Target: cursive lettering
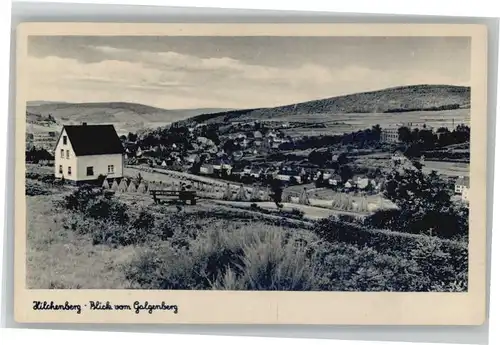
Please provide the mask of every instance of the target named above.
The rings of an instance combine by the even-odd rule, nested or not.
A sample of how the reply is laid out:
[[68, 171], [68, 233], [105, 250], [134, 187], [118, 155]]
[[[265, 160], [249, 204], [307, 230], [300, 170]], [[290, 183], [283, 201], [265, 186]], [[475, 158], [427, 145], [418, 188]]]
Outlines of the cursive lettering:
[[57, 304], [53, 301], [47, 302], [49, 301], [33, 301], [33, 310], [40, 311], [48, 310], [65, 311], [76, 311], [77, 314], [81, 314], [81, 305], [75, 304], [71, 304], [67, 301], [63, 304]]
[[133, 305], [136, 314], [139, 314], [141, 310], [146, 310], [150, 315], [155, 310], [166, 310], [170, 311], [172, 310], [174, 314], [178, 314], [178, 306], [176, 305], [168, 305], [164, 302], [162, 300], [161, 304], [150, 304], [147, 301], [142, 304], [141, 302], [137, 301], [135, 301]]

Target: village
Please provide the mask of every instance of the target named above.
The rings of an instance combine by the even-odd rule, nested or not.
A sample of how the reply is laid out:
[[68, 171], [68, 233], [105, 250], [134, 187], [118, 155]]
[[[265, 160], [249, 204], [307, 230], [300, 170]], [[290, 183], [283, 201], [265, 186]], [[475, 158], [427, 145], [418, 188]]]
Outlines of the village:
[[[424, 124], [406, 123], [384, 128], [377, 125], [364, 131], [323, 137], [290, 136], [286, 131], [304, 124], [275, 121], [251, 121], [228, 124], [224, 126], [184, 121], [150, 131], [118, 136], [113, 125], [76, 125], [64, 126], [61, 133], [47, 132], [37, 136], [45, 149], [49, 141], [56, 149], [46, 150], [55, 158], [42, 157], [50, 165], [54, 164], [54, 177], [76, 182], [96, 180], [99, 176], [105, 179], [103, 185], [114, 190], [146, 192], [153, 187], [168, 190], [193, 189], [198, 196], [218, 201], [231, 200], [249, 205], [258, 201], [272, 209], [273, 185], [280, 184], [281, 201], [290, 209], [313, 207], [311, 214], [318, 215], [345, 214], [364, 217], [378, 210], [397, 208], [395, 204], [383, 197], [386, 175], [397, 165], [421, 165], [425, 170], [427, 162], [424, 155], [419, 156], [411, 155], [411, 143], [405, 141], [405, 133], [431, 132], [438, 141], [443, 134], [455, 133], [456, 129], [441, 128], [437, 130]], [[445, 180], [455, 202], [467, 205], [470, 192], [468, 173], [445, 173], [441, 175]], [[27, 161], [30, 152], [39, 155], [31, 135], [26, 138], [32, 143], [27, 149]], [[96, 141], [89, 149], [85, 137], [103, 138], [104, 142]], [[78, 158], [79, 150], [85, 157], [87, 168], [73, 160]], [[136, 175], [142, 176], [144, 183], [133, 182]], [[335, 212], [327, 214], [320, 210], [326, 208]], [[460, 123], [456, 128], [469, 128]]]
[[[268, 186], [272, 180], [281, 181], [287, 194], [298, 198], [304, 189], [314, 196], [314, 191], [323, 190], [331, 190], [330, 196], [339, 193], [367, 195], [375, 195], [381, 192], [384, 182], [384, 174], [393, 164], [410, 159], [403, 153], [404, 147], [397, 136], [403, 127], [411, 130], [426, 130], [425, 124], [404, 123], [390, 128], [376, 128], [371, 130], [373, 138], [368, 138], [363, 144], [370, 141], [369, 147], [363, 150], [341, 142], [336, 145], [321, 147], [310, 145], [302, 138], [293, 138], [285, 132], [294, 125], [287, 122], [267, 122], [251, 121], [244, 123], [234, 123], [229, 126], [216, 129], [206, 124], [187, 124], [140, 135], [121, 136], [125, 151], [125, 165], [135, 167], [146, 166], [157, 169], [171, 170], [238, 184]], [[446, 176], [459, 200], [468, 201], [469, 187], [468, 176]], [[378, 168], [364, 167], [359, 169], [358, 158], [378, 156], [383, 163]], [[432, 128], [426, 129], [435, 133], [437, 139], [449, 129], [441, 127], [436, 134]], [[425, 159], [422, 155], [418, 160], [425, 167]], [[158, 140], [149, 145], [152, 137]], [[171, 132], [173, 139], [167, 137]]]

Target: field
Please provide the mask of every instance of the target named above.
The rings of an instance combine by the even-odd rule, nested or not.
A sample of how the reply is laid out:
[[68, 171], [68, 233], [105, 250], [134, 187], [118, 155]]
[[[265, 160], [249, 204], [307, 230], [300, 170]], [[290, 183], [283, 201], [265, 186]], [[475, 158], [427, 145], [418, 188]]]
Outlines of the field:
[[173, 204], [155, 205], [147, 194], [129, 193], [104, 194], [99, 190], [79, 189], [46, 181], [51, 169], [29, 165], [27, 184], [27, 272], [28, 288], [49, 289], [79, 288], [164, 289], [286, 290], [357, 291], [467, 291], [467, 243], [369, 228], [339, 220], [326, 214], [319, 217], [306, 217], [292, 206], [278, 212], [264, 203], [259, 206], [202, 200], [195, 206]]
[[[468, 163], [439, 161], [424, 160], [422, 171], [428, 174], [434, 171], [441, 175], [449, 177], [469, 176], [470, 170], [470, 164]], [[361, 166], [368, 166], [381, 169], [382, 171], [386, 170], [390, 167], [391, 155], [388, 151], [387, 153], [378, 153], [367, 155], [359, 156], [354, 160], [354, 164]]]
[[470, 170], [470, 164], [466, 163], [443, 162], [439, 161], [426, 161], [423, 168], [424, 172], [430, 172], [433, 170], [437, 171], [439, 174], [451, 176], [469, 176]]
[[283, 130], [286, 134], [294, 137], [307, 136], [328, 135], [348, 133], [369, 128], [377, 124], [381, 126], [382, 128], [395, 125], [402, 122], [421, 123], [425, 122], [428, 126], [437, 128], [442, 127], [452, 128], [453, 121], [455, 126], [461, 123], [470, 125], [470, 109], [455, 109], [457, 110], [435, 111], [420, 111], [400, 113], [360, 113], [338, 114], [313, 114], [291, 115], [277, 119], [271, 119], [275, 121], [297, 122], [309, 124], [323, 124], [326, 128], [306, 128], [302, 127], [286, 129]]

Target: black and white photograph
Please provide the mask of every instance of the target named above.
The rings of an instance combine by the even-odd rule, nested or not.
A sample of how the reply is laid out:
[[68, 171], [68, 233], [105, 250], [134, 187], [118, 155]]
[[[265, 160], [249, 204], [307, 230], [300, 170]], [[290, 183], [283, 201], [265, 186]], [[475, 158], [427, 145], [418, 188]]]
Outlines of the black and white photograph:
[[262, 291], [437, 292], [468, 292], [468, 272], [471, 118], [471, 37], [415, 37], [165, 36], [29, 36], [27, 54], [26, 153], [26, 288], [31, 289], [243, 290]]
[[487, 169], [486, 32], [482, 26], [453, 25], [289, 24], [187, 24], [25, 23], [18, 31], [16, 108], [15, 254], [16, 320], [20, 322], [299, 324], [338, 324], [479, 325], [484, 321], [486, 304], [486, 173]]

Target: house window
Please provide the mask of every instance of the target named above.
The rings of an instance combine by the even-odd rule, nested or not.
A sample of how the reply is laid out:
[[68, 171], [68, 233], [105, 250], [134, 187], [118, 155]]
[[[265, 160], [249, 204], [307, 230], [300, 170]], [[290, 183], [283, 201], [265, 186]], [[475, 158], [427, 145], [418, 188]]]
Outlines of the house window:
[[87, 176], [92, 176], [94, 175], [94, 171], [92, 166], [86, 168], [87, 174]]
[[63, 136], [63, 145], [67, 145], [67, 136]]
[[64, 158], [64, 151], [62, 148], [60, 152], [61, 152], [61, 158]]
[[114, 165], [108, 165], [108, 174], [113, 174], [114, 172]]
[[59, 174], [63, 174], [63, 166], [61, 165], [59, 165]]
[[71, 166], [68, 166], [68, 175], [71, 176]]
[[66, 150], [66, 158], [69, 159], [70, 158], [70, 154], [69, 150]]

